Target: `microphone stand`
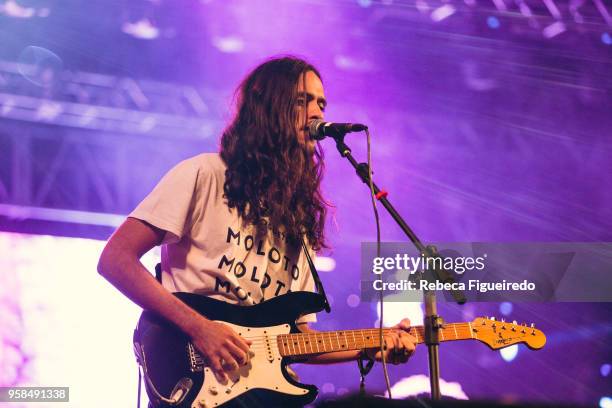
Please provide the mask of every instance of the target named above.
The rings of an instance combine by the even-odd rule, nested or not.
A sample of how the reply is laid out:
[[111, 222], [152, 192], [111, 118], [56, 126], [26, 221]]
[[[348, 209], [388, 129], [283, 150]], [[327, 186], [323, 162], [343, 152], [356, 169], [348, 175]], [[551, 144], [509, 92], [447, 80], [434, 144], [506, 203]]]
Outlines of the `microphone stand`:
[[[439, 331], [443, 324], [443, 319], [437, 314], [436, 295], [435, 291], [425, 290], [424, 295], [425, 310], [424, 323], [425, 344], [428, 348], [430, 383], [432, 400], [439, 400], [441, 397], [439, 383]], [[377, 198], [421, 254], [427, 259], [440, 257], [434, 245], [425, 246], [398, 213], [386, 197], [386, 193], [381, 191], [377, 185], [372, 181], [374, 192]], [[368, 166], [366, 163], [358, 163], [352, 155], [351, 150], [344, 142], [345, 133], [338, 132], [331, 136], [336, 141], [336, 147], [342, 157], [346, 158], [353, 167], [364, 184], [370, 185]], [[432, 268], [434, 278], [444, 283], [455, 283], [453, 276], [443, 268]], [[458, 305], [466, 302], [465, 295], [460, 291], [452, 289], [451, 293]]]

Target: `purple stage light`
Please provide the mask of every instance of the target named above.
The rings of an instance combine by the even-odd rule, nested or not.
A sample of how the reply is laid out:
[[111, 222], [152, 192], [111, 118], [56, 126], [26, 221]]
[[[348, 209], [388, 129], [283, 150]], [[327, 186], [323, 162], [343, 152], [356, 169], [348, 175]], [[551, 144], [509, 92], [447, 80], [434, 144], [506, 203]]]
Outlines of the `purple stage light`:
[[560, 21], [557, 21], [545, 27], [542, 31], [544, 37], [549, 39], [557, 36], [562, 33], [566, 31], [566, 27], [564, 23]]
[[360, 296], [356, 294], [351, 294], [347, 297], [347, 301], [346, 301], [348, 306], [354, 308], [360, 305]]
[[127, 34], [139, 39], [150, 40], [158, 38], [160, 34], [160, 29], [154, 25], [148, 18], [144, 18], [140, 20], [135, 22], [125, 22], [122, 26], [122, 31]]
[[323, 256], [318, 256], [315, 260], [315, 266], [319, 272], [330, 272], [334, 270], [336, 266], [336, 262], [334, 258]]
[[439, 7], [432, 11], [430, 16], [433, 21], [435, 22], [439, 22], [444, 20], [453, 15], [456, 11], [455, 7], [453, 5], [449, 4], [445, 4], [445, 5]]
[[362, 7], [366, 8], [371, 6], [372, 4], [372, 0], [357, 0], [357, 3]]
[[[405, 398], [418, 396], [424, 394], [428, 394], [430, 391], [429, 377], [420, 373], [419, 375], [413, 375], [402, 379], [393, 385], [391, 389], [394, 398]], [[440, 377], [440, 390], [442, 396], [462, 400], [468, 400], [468, 397], [462, 388], [462, 385], [458, 382], [447, 381]]]
[[237, 36], [220, 36], [212, 38], [212, 43], [216, 48], [225, 53], [238, 53], [244, 50], [245, 46], [244, 40]]
[[500, 26], [501, 25], [499, 19], [494, 16], [489, 16], [487, 19], [487, 25], [492, 29], [498, 29]]
[[511, 314], [513, 309], [513, 304], [509, 302], [502, 302], [499, 307], [500, 313], [505, 316], [507, 316]]

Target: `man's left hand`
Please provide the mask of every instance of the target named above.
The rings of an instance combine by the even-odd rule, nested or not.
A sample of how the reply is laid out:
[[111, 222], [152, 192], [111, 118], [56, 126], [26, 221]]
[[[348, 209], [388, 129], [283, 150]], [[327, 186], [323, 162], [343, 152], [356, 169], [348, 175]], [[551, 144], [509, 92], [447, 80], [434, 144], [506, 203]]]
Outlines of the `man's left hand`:
[[[410, 320], [406, 318], [391, 328], [385, 330], [384, 337], [385, 360], [395, 365], [407, 362], [414, 352], [416, 348], [417, 341], [415, 337], [409, 333], [410, 327]], [[370, 358], [374, 358], [380, 362], [382, 358], [380, 350], [379, 348], [365, 350]]]

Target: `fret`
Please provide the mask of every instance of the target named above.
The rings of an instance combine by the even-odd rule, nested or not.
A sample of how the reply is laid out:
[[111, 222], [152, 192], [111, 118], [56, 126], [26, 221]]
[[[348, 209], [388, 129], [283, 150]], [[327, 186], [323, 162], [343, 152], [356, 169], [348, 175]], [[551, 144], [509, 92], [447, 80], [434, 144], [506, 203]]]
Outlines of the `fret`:
[[318, 350], [317, 343], [317, 337], [316, 333], [309, 333], [309, 335], [311, 343], [311, 349], [313, 353], [313, 354], [319, 352], [317, 351], [315, 351], [315, 347]]
[[365, 331], [366, 337], [365, 343], [367, 344], [367, 348], [372, 348], [376, 345], [373, 344], [372, 337], [372, 331], [368, 329], [368, 330]]
[[314, 349], [313, 347], [311, 333], [307, 333], [307, 335], [308, 343], [310, 347], [310, 353], [313, 354], [314, 354]]
[[294, 335], [294, 345], [297, 349], [297, 353], [299, 354], [303, 354], [301, 349], [300, 338], [298, 334]]
[[279, 335], [277, 338], [277, 344], [281, 355], [283, 356], [288, 354], [286, 351], [284, 347], [283, 341], [284, 335]]
[[442, 328], [439, 330], [440, 336], [442, 341], [444, 341], [444, 330], [446, 329]]
[[336, 332], [338, 331], [334, 332], [336, 336], [336, 338], [338, 345], [338, 350], [340, 347], [340, 342], [338, 332]]
[[[305, 350], [307, 354], [312, 354], [312, 346], [310, 340], [310, 336], [307, 332], [303, 337], [305, 342], [304, 345]], [[311, 349], [310, 353], [308, 351], [308, 349], [309, 345]]]
[[318, 354], [320, 352], [319, 347], [320, 335], [318, 333], [314, 333], [315, 338], [316, 342], [315, 343], [317, 351]]
[[321, 350], [319, 351], [326, 352], [328, 351], [325, 342], [326, 333], [321, 333], [319, 336], [320, 343], [321, 345]]
[[291, 349], [290, 351], [288, 339], [289, 335], [283, 335], [282, 337], [283, 347], [284, 347], [286, 351], [286, 355], [290, 355], [291, 353]]
[[[295, 352], [295, 348], [293, 347], [292, 346], [292, 338], [291, 340], [292, 335], [286, 335], [287, 343], [289, 350], [291, 354], [296, 354]], [[293, 350], [291, 349], [293, 348]]]
[[456, 328], [456, 324], [452, 324], [453, 330], [454, 328], [455, 338], [457, 339], [459, 338], [457, 332]]
[[471, 337], [472, 338], [474, 338], [474, 335], [473, 330], [471, 324], [471, 322], [468, 322], [469, 329]]
[[292, 334], [291, 337], [291, 344], [294, 349], [294, 353], [297, 355], [301, 354], [300, 345], [298, 334]]
[[302, 341], [302, 346], [304, 350], [304, 354], [309, 354], [308, 349], [309, 342], [308, 338], [308, 334], [302, 334], [300, 337]]

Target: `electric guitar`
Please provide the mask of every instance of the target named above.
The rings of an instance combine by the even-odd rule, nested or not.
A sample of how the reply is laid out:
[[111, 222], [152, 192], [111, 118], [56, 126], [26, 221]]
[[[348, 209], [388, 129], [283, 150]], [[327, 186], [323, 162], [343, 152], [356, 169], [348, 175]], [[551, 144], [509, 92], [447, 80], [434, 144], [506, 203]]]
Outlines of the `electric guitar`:
[[[302, 406], [314, 400], [317, 394], [317, 387], [298, 383], [288, 372], [287, 365], [293, 360], [320, 353], [380, 347], [378, 328], [309, 333], [299, 333], [294, 322], [300, 315], [319, 312], [323, 307], [322, 299], [318, 294], [307, 292], [292, 292], [253, 306], [240, 306], [189, 293], [174, 293], [179, 299], [209, 319], [223, 322], [233, 328], [239, 335], [252, 341], [250, 361], [228, 375], [228, 382], [220, 383], [185, 334], [172, 324], [151, 312], [143, 311], [134, 334], [134, 350], [144, 373], [146, 390], [153, 407], [203, 408], [224, 407], [281, 407]], [[479, 340], [493, 349], [499, 349], [522, 342], [532, 349], [541, 349], [546, 341], [545, 334], [534, 328], [481, 317], [470, 322], [444, 324], [439, 333], [439, 341]], [[420, 344], [424, 341], [424, 327], [414, 325], [410, 331]]]

